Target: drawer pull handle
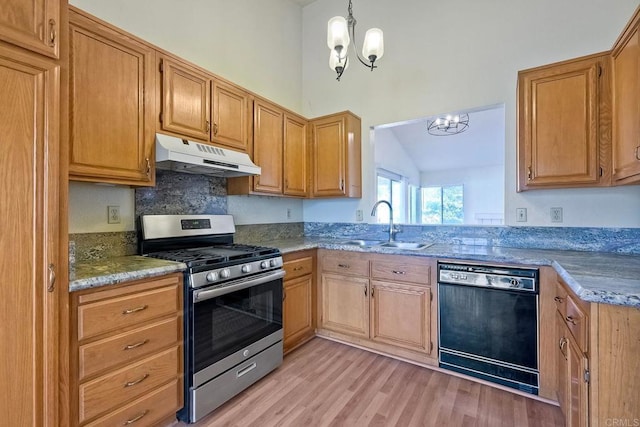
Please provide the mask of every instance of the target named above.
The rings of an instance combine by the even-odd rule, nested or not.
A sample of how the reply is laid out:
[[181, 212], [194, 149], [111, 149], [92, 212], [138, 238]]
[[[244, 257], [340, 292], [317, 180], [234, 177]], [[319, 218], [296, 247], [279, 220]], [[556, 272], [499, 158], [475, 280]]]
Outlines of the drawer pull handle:
[[237, 372], [236, 374], [238, 378], [239, 378], [244, 375], [251, 371], [257, 367], [257, 365], [255, 362], [238, 371]]
[[139, 415], [131, 419], [130, 419], [123, 423], [124, 426], [132, 424], [138, 421], [148, 414], [149, 412], [149, 410], [145, 410]]
[[346, 269], [350, 268], [350, 265], [348, 264], [338, 264], [338, 267], [343, 268], [348, 268]]
[[47, 288], [48, 293], [49, 292], [53, 292], [55, 288], [56, 277], [55, 270], [55, 266], [52, 262], [48, 267], [49, 271], [49, 284]]
[[51, 47], [55, 47], [56, 43], [57, 35], [56, 26], [56, 22], [54, 19], [50, 19], [49, 22], [49, 46]]
[[123, 310], [122, 314], [125, 315], [126, 315], [142, 311], [148, 308], [148, 305], [145, 305], [131, 309]]
[[567, 316], [565, 320], [570, 323], [574, 325], [577, 325], [577, 323], [575, 319], [571, 316]]
[[640, 160], [640, 146], [637, 146], [635, 149], [635, 154], [636, 160]]
[[148, 343], [149, 341], [149, 339], [145, 339], [144, 341], [139, 342], [135, 344], [127, 345], [123, 347], [123, 350], [131, 350], [142, 346]]
[[299, 267], [296, 267], [292, 270], [295, 271], [299, 271], [304, 269], [304, 267], [302, 266], [297, 266]]
[[400, 275], [405, 275], [406, 273], [405, 271], [393, 270], [392, 269], [392, 273]]
[[560, 340], [559, 345], [560, 350], [564, 353], [564, 347], [565, 347], [567, 343], [567, 339], [564, 337], [563, 336]]
[[134, 386], [138, 384], [147, 379], [150, 375], [151, 374], [145, 373], [140, 379], [133, 381], [125, 383], [124, 387], [126, 388]]
[[559, 302], [557, 303], [561, 303], [565, 300], [561, 297], [558, 296], [554, 297], [554, 301]]

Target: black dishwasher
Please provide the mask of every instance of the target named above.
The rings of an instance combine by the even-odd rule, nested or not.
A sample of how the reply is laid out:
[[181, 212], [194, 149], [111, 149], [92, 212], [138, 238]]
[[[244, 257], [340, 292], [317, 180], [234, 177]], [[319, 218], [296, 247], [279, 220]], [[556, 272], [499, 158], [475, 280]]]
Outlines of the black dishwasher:
[[439, 367], [461, 373], [537, 395], [539, 386], [538, 347], [538, 307], [539, 285], [537, 269], [446, 263], [438, 263]]

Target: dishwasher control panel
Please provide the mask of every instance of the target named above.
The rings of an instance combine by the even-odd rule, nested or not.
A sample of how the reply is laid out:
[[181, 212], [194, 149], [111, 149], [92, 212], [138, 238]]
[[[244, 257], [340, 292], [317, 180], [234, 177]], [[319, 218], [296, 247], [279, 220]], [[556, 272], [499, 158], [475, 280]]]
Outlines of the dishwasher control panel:
[[482, 265], [470, 265], [446, 263], [440, 263], [438, 266], [438, 281], [442, 283], [459, 284], [464, 285], [485, 287], [509, 290], [524, 291], [538, 293], [538, 269], [532, 269]]

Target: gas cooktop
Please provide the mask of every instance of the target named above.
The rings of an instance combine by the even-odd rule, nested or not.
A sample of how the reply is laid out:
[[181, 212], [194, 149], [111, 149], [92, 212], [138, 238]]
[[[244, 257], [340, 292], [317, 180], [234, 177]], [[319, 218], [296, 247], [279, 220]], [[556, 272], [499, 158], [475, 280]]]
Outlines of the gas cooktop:
[[249, 261], [255, 261], [280, 255], [280, 251], [276, 248], [239, 244], [224, 244], [220, 245], [153, 252], [146, 255], [152, 257], [185, 263], [190, 269], [215, 268]]

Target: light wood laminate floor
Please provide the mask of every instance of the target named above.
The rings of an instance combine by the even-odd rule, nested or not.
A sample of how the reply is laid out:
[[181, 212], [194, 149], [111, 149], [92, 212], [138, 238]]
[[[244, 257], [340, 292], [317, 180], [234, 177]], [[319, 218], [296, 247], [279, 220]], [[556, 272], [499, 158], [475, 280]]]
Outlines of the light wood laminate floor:
[[314, 339], [285, 357], [283, 365], [197, 423], [196, 427], [241, 426], [306, 426], [485, 426], [489, 427], [564, 426], [564, 420], [558, 407], [504, 391], [320, 338]]

